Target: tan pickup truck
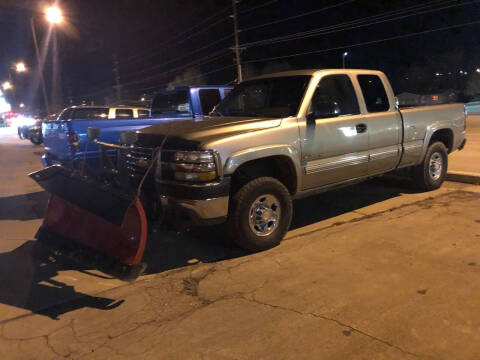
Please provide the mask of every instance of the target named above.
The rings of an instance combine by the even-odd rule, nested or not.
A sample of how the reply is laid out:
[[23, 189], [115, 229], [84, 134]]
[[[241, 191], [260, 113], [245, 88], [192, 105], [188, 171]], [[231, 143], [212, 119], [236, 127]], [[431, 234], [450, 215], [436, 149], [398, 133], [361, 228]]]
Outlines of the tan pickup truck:
[[350, 184], [400, 168], [410, 168], [413, 179], [422, 190], [431, 190], [440, 187], [447, 172], [448, 154], [465, 146], [466, 115], [463, 103], [399, 109], [387, 77], [380, 71], [334, 69], [290, 71], [258, 77], [238, 84], [204, 121], [153, 125], [138, 131], [131, 139], [128, 166], [132, 180], [144, 174], [149, 160], [167, 136], [153, 181], [156, 190], [146, 194], [147, 201], [160, 203], [163, 209], [175, 214], [176, 221], [189, 225], [197, 225], [226, 222], [229, 234], [238, 245], [250, 251], [266, 249], [279, 243], [289, 228], [292, 216], [292, 199]]

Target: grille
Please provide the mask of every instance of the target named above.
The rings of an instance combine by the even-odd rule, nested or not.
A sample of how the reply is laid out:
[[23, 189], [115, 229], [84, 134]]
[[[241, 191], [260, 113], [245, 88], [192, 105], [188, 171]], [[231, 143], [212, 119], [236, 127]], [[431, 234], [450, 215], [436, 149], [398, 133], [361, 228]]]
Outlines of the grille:
[[152, 161], [155, 149], [145, 148], [133, 147], [126, 152], [125, 157], [125, 166], [128, 174], [131, 179], [135, 181], [140, 181], [145, 174]]

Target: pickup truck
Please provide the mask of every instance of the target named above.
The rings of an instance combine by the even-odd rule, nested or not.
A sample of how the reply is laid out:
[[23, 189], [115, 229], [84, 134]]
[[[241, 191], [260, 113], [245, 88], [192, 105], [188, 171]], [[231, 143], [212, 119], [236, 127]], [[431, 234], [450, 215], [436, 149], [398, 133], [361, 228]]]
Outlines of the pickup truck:
[[124, 163], [134, 183], [147, 178], [153, 186], [144, 187], [144, 201], [151, 203], [146, 208], [148, 212], [159, 204], [166, 213], [174, 214], [176, 220], [186, 226], [225, 223], [228, 234], [237, 245], [249, 251], [260, 251], [277, 245], [289, 228], [292, 216], [292, 200], [354, 183], [401, 168], [407, 168], [419, 188], [428, 191], [440, 187], [445, 178], [448, 164], [448, 154], [465, 146], [466, 112], [463, 104], [451, 104], [399, 109], [388, 79], [383, 72], [369, 70], [332, 69], [291, 71], [254, 78], [237, 85], [203, 122], [188, 121], [166, 124], [158, 124], [124, 135], [128, 154]]
[[44, 123], [42, 129], [43, 138], [45, 146], [45, 152], [42, 158], [43, 165], [48, 166], [57, 163], [73, 166], [84, 159], [89, 160], [98, 158], [98, 147], [92, 142], [87, 140], [86, 131], [88, 127], [100, 128], [102, 132], [101, 140], [118, 145], [121, 132], [127, 130], [135, 130], [161, 122], [166, 122], [184, 120], [200, 120], [212, 110], [214, 106], [220, 102], [231, 88], [226, 86], [207, 86], [193, 87], [185, 86], [159, 90], [154, 94], [150, 109], [145, 108], [127, 107], [89, 106], [73, 106], [65, 109], [56, 120]]

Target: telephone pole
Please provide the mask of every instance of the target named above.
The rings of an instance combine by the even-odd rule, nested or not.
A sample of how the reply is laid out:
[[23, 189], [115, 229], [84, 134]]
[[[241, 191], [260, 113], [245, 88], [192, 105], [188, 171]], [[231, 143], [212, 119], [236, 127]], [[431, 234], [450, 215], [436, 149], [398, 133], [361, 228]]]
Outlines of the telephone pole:
[[232, 0], [233, 16], [234, 29], [235, 47], [234, 46], [236, 64], [237, 68], [237, 83], [241, 83], [243, 79], [242, 75], [242, 71], [240, 55], [239, 40], [238, 32], [237, 10], [236, 5], [238, 0]]
[[119, 67], [118, 61], [116, 55], [114, 55], [113, 65], [113, 72], [115, 76], [115, 81], [116, 85], [114, 87], [116, 91], [117, 99], [120, 105], [122, 99], [122, 95], [120, 82]]
[[34, 42], [35, 52], [36, 56], [39, 75], [42, 88], [45, 109], [48, 115], [50, 115], [50, 108], [47, 94], [45, 82], [43, 74], [43, 63], [41, 60], [36, 33], [34, 21], [34, 17], [32, 16], [30, 20], [30, 24], [33, 38]]

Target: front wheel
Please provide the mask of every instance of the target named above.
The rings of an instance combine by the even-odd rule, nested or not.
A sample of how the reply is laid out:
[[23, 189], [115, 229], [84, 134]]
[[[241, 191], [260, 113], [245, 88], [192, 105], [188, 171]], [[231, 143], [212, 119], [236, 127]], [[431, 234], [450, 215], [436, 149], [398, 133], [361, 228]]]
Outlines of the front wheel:
[[240, 188], [236, 194], [231, 198], [227, 226], [230, 237], [236, 245], [248, 251], [253, 252], [265, 250], [273, 247], [279, 244], [289, 228], [292, 217], [292, 202], [290, 194], [285, 186], [279, 181], [270, 177], [260, 177], [249, 182]]
[[428, 191], [437, 189], [441, 186], [445, 179], [448, 165], [448, 153], [445, 145], [441, 142], [432, 143], [427, 150], [422, 163], [413, 168], [413, 179], [417, 186], [423, 190]]
[[35, 133], [31, 136], [30, 140], [33, 144], [37, 145], [41, 145], [43, 141], [42, 136], [41, 134]]

